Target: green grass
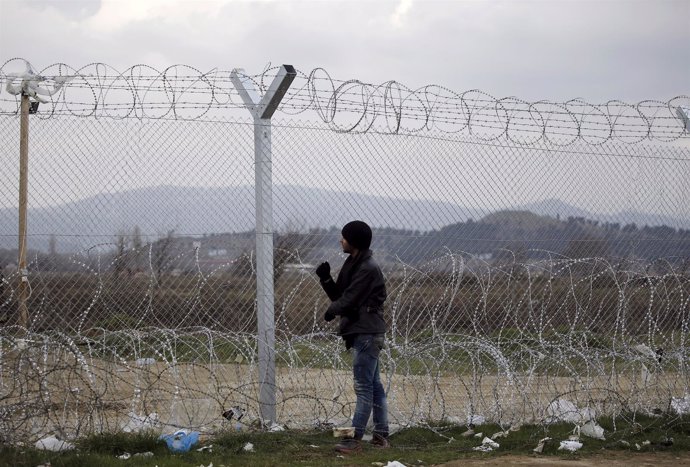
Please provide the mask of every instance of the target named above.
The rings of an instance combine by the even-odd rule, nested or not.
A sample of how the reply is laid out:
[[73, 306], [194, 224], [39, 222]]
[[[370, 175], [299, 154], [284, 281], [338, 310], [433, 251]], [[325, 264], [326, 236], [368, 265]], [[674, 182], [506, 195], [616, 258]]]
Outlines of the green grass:
[[[657, 417], [628, 415], [615, 418], [601, 418], [598, 422], [605, 430], [606, 441], [582, 437], [583, 448], [574, 454], [557, 450], [560, 441], [565, 439], [573, 432], [573, 425], [564, 423], [545, 426], [537, 425], [525, 426], [504, 438], [496, 439], [501, 448], [491, 453], [478, 453], [472, 449], [481, 443], [481, 439], [460, 436], [467, 427], [437, 423], [429, 424], [435, 428], [414, 428], [404, 430], [391, 436], [392, 448], [384, 451], [367, 446], [361, 454], [342, 458], [337, 456], [333, 449], [336, 440], [327, 431], [295, 431], [274, 433], [254, 432], [223, 432], [201, 444], [213, 446], [211, 451], [171, 454], [157, 436], [150, 433], [96, 435], [77, 441], [77, 450], [63, 453], [51, 453], [23, 447], [0, 445], [0, 466], [34, 467], [49, 462], [52, 467], [75, 466], [121, 467], [127, 465], [168, 467], [209, 465], [220, 466], [325, 466], [370, 465], [374, 462], [386, 463], [391, 460], [397, 460], [408, 466], [436, 464], [456, 459], [498, 457], [505, 454], [535, 456], [532, 450], [541, 438], [551, 437], [554, 441], [547, 445], [542, 455], [568, 459], [583, 458], [609, 451], [628, 451], [632, 464], [637, 450], [635, 443], [641, 444], [640, 452], [654, 452], [663, 451], [688, 454], [690, 450], [690, 417], [675, 417], [668, 415]], [[474, 428], [486, 436], [503, 430], [499, 426], [488, 424]], [[153, 457], [133, 457], [126, 461], [116, 458], [125, 452], [132, 453], [153, 452]], [[248, 443], [253, 443], [255, 452], [244, 452], [243, 447]], [[663, 446], [662, 441], [671, 437], [675, 440], [672, 446]], [[651, 444], [643, 446], [648, 439]]]

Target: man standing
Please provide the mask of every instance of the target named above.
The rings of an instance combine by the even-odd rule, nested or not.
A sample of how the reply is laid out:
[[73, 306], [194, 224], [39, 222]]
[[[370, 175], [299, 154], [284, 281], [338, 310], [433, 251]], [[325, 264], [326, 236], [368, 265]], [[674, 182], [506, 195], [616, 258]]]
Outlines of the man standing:
[[331, 276], [329, 262], [324, 262], [315, 269], [322, 287], [332, 302], [323, 316], [326, 321], [332, 321], [336, 316], [340, 317], [338, 334], [344, 339], [347, 349], [353, 348], [353, 374], [356, 403], [352, 424], [355, 429], [354, 438], [343, 439], [336, 447], [336, 451], [343, 453], [359, 452], [362, 448], [361, 441], [369, 419], [373, 412], [374, 431], [371, 444], [377, 447], [386, 448], [390, 446], [388, 439], [389, 432], [386, 395], [380, 379], [379, 354], [384, 344], [384, 337], [386, 326], [383, 315], [383, 304], [387, 296], [383, 275], [379, 266], [374, 260], [370, 248], [372, 233], [370, 228], [364, 221], [351, 221], [342, 228], [341, 244], [343, 252], [349, 254], [334, 283]]

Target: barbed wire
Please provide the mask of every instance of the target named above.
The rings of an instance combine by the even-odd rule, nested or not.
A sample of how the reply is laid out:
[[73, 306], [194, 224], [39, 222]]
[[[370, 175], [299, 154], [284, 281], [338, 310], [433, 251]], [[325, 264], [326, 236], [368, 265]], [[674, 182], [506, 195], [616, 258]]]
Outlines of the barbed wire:
[[[562, 102], [540, 101], [530, 102], [514, 97], [497, 98], [481, 90], [456, 91], [434, 84], [412, 89], [396, 81], [372, 84], [357, 80], [337, 80], [321, 67], [307, 72], [297, 70], [297, 76], [278, 109], [285, 115], [303, 115], [317, 118], [335, 131], [356, 133], [377, 132], [395, 134], [442, 134], [455, 137], [473, 136], [487, 142], [504, 138], [515, 144], [528, 145], [542, 141], [562, 147], [579, 140], [594, 145], [614, 140], [635, 144], [645, 140], [671, 142], [688, 136], [681, 109], [690, 108], [690, 97], [681, 94], [666, 101], [648, 100], [631, 103], [613, 100], [596, 105], [579, 98]], [[244, 105], [231, 81], [231, 71], [215, 69], [204, 72], [187, 65], [174, 65], [161, 70], [140, 63], [121, 71], [103, 63], [93, 63], [77, 68], [55, 62], [30, 76], [54, 88], [54, 94], [43, 96], [44, 105], [36, 116], [41, 119], [65, 116], [125, 119], [222, 119], [235, 114], [245, 115]], [[15, 58], [6, 61], [0, 68], [0, 114], [18, 114], [19, 98], [6, 89], [22, 81], [22, 75], [17, 69], [32, 69], [25, 59]], [[279, 68], [270, 66], [257, 75], [248, 75], [260, 93], [265, 92]]]
[[[685, 270], [668, 264], [665, 273], [648, 272], [640, 262], [614, 263], [609, 259], [556, 257], [536, 263], [513, 259], [498, 265], [464, 253], [448, 251], [422, 265], [399, 263], [389, 275], [391, 298], [387, 314], [392, 325], [382, 359], [393, 427], [424, 426], [442, 419], [464, 425], [478, 418], [504, 426], [534, 423], [547, 425], [562, 417], [576, 425], [604, 415], [629, 417], [635, 414], [672, 413], [671, 402], [688, 396], [688, 340], [690, 309], [687, 293], [690, 277]], [[94, 302], [102, 300], [107, 291], [93, 289], [80, 299], [86, 306], [72, 314], [72, 327], [36, 326], [28, 331], [10, 326], [0, 327], [0, 431], [9, 443], [54, 434], [69, 439], [97, 432], [192, 429], [215, 433], [230, 425], [221, 413], [238, 406], [246, 413], [245, 426], [261, 426], [258, 396], [256, 334], [247, 329], [202, 325], [190, 327], [182, 320], [177, 328], [143, 325], [118, 329], [82, 325]], [[277, 410], [280, 423], [290, 428], [328, 427], [347, 423], [354, 408], [348, 355], [341, 353], [341, 340], [321, 324], [318, 300], [311, 296], [299, 304], [290, 303], [296, 295], [303, 297], [311, 280], [304, 278], [276, 299], [283, 305], [277, 319]], [[202, 295], [208, 280], [222, 272], [222, 267], [189, 279], [184, 287], [192, 295]], [[298, 307], [312, 323], [297, 329], [286, 324]], [[155, 313], [162, 289], [151, 288], [148, 313]], [[575, 407], [573, 413], [560, 413], [553, 404], [567, 405]], [[104, 284], [109, 273], [87, 270]], [[519, 283], [524, 285], [506, 293], [506, 284]], [[605, 289], [616, 305], [611, 306], [601, 294]]]

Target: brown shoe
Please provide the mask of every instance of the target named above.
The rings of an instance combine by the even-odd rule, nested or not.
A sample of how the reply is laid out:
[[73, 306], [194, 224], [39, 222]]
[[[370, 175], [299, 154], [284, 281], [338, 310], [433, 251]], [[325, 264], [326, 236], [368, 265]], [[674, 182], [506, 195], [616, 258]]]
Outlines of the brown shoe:
[[391, 446], [389, 441], [387, 437], [384, 436], [377, 433], [374, 433], [370, 443], [372, 446], [377, 448], [382, 449], [390, 448]]
[[362, 448], [361, 441], [357, 439], [353, 438], [345, 438], [335, 446], [335, 451], [344, 454], [352, 454], [361, 452]]

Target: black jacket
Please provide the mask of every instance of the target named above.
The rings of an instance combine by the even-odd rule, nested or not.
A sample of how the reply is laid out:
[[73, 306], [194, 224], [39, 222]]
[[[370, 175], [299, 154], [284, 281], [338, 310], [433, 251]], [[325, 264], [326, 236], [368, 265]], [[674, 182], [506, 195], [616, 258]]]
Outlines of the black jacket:
[[373, 258], [371, 250], [364, 250], [355, 258], [348, 256], [335, 282], [331, 278], [321, 282], [322, 287], [332, 301], [327, 312], [340, 316], [339, 333], [349, 343], [348, 335], [352, 337], [358, 334], [370, 334], [385, 333], [386, 326], [383, 314], [383, 305], [387, 296], [383, 274], [380, 268]]

